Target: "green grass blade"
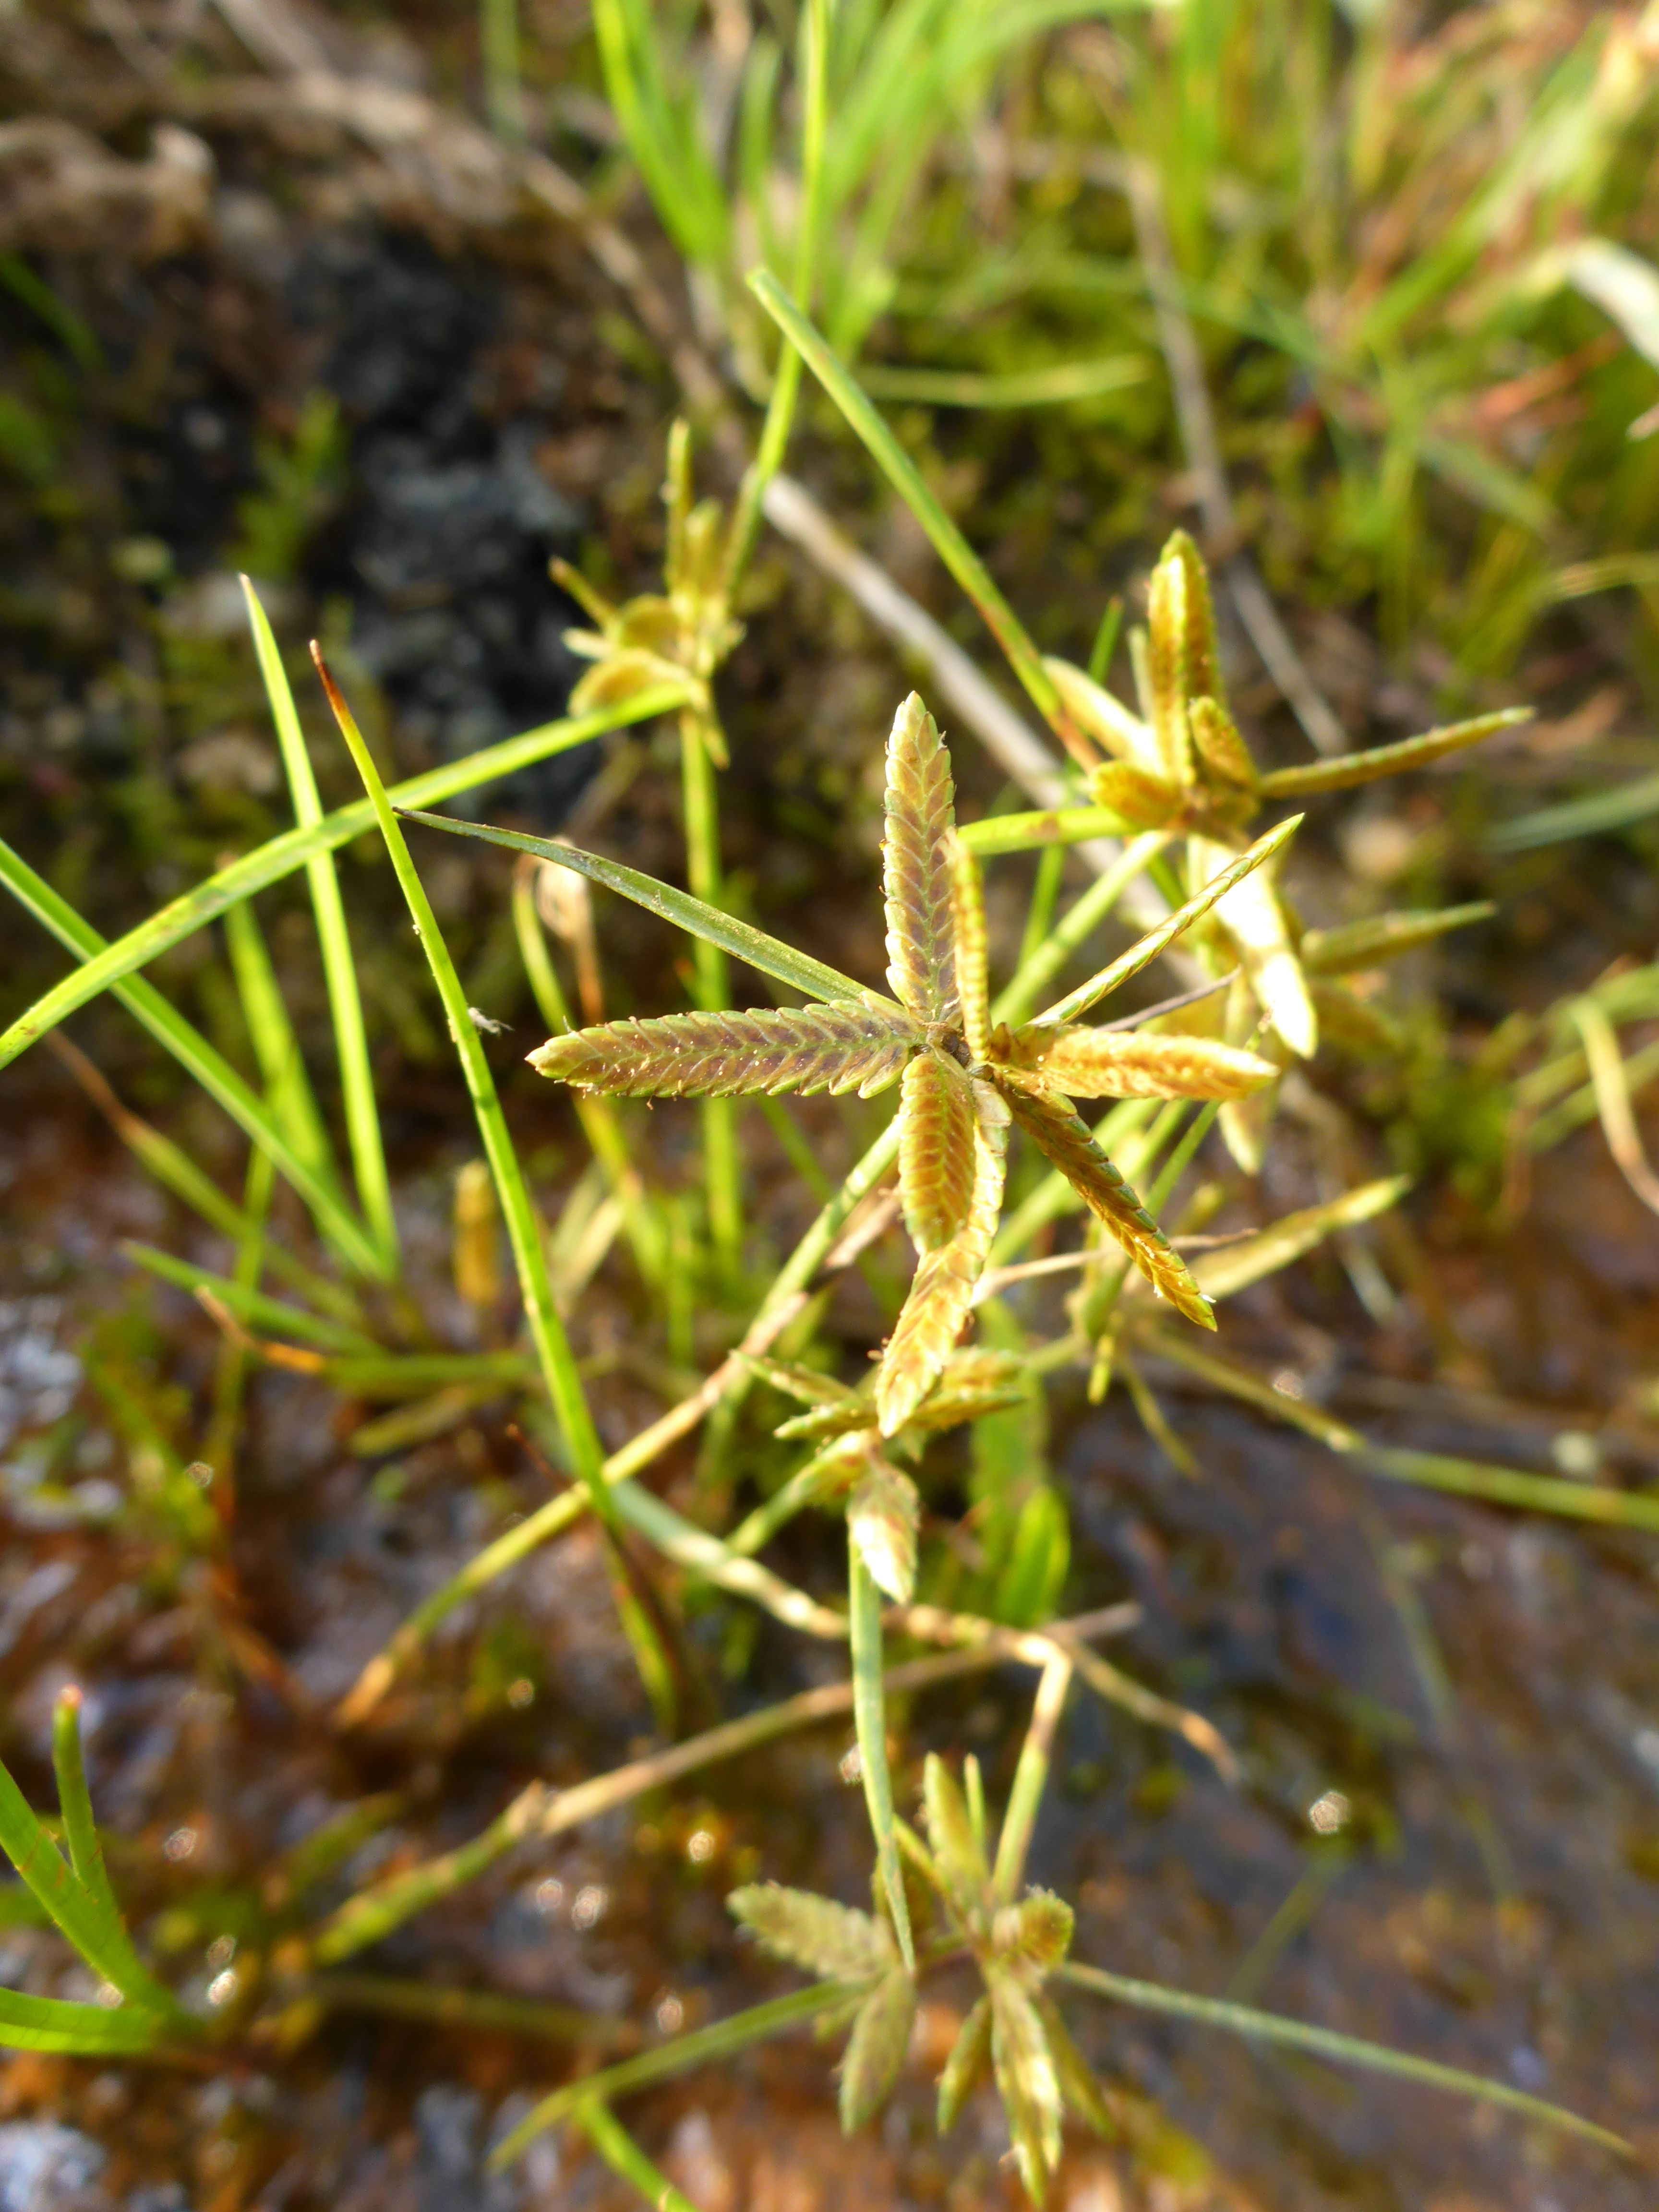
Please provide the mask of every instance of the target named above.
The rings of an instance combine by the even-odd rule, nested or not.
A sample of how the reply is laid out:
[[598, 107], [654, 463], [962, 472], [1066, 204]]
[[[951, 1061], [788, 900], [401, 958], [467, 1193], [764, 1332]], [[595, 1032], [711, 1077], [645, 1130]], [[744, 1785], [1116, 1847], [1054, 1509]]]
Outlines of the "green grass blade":
[[1298, 814], [1286, 818], [1255, 842], [1244, 854], [1209, 880], [1194, 896], [1090, 980], [1036, 1018], [1042, 1025], [1060, 1024], [1075, 1020], [1165, 951], [1187, 928], [1209, 911], [1226, 892], [1271, 858], [1297, 829], [1304, 817]]
[[[397, 1260], [398, 1239], [362, 1003], [336, 868], [330, 852], [316, 853], [306, 864], [336, 1042], [344, 1116], [359, 1203], [368, 1230], [390, 1263]], [[260, 669], [272, 711], [298, 827], [313, 830], [325, 817], [294, 698], [267, 617], [246, 575], [241, 579]]]
[[1084, 400], [1110, 393], [1146, 380], [1153, 367], [1148, 356], [1126, 355], [1055, 364], [1051, 367], [998, 374], [938, 369], [865, 366], [860, 373], [863, 389], [874, 398], [939, 407], [978, 410], [1014, 410]]
[[[318, 854], [333, 851], [374, 827], [374, 809], [366, 799], [331, 812], [313, 827], [286, 832], [220, 870], [112, 944], [85, 932], [92, 949], [64, 938], [85, 962], [0, 1034], [0, 1068], [86, 1002], [217, 918], [235, 903], [290, 875]], [[621, 728], [684, 706], [687, 694], [678, 684], [664, 684], [583, 715], [548, 723], [456, 762], [446, 763], [392, 787], [393, 802], [409, 807], [428, 806]], [[29, 905], [9, 865], [15, 859], [0, 846], [0, 878]]]
[[590, 2095], [578, 2106], [571, 2119], [605, 2162], [656, 2212], [697, 2212], [697, 2208], [662, 2174], [602, 2101]]
[[757, 270], [748, 279], [751, 289], [799, 352], [927, 534], [946, 567], [977, 608], [1035, 706], [1070, 749], [1077, 748], [1077, 735], [1037, 647], [981, 561], [927, 485], [919, 471], [870, 403], [849, 370], [769, 271]]
[[149, 1973], [132, 1945], [108, 1875], [99, 1840], [86, 1777], [80, 1736], [81, 1691], [71, 1684], [60, 1692], [53, 1712], [52, 1756], [64, 1840], [73, 1878], [81, 1885], [107, 1934], [108, 1956], [124, 1967], [118, 1975], [105, 1967], [106, 1976], [131, 2002], [150, 2012], [173, 2013], [177, 2008], [170, 1993]]
[[1576, 838], [1620, 830], [1659, 813], [1659, 773], [1509, 818], [1490, 827], [1484, 838], [1488, 849], [1504, 854], [1532, 850]]
[[365, 787], [437, 987], [466, 1082], [515, 1262], [529, 1332], [571, 1466], [603, 1523], [614, 1528], [616, 1508], [602, 1472], [605, 1456], [568, 1339], [556, 1310], [536, 1212], [514, 1146], [479, 1034], [470, 1018], [466, 997], [410, 855], [400, 824], [354, 719], [318, 655], [318, 662], [333, 711]]
[[454, 834], [475, 837], [567, 866], [815, 1000], [861, 1004], [872, 994], [851, 978], [695, 897], [621, 864], [560, 842], [407, 808], [397, 810], [407, 818]]
[[0, 1763], [0, 1845], [22, 1880], [84, 1962], [149, 2015], [172, 2008], [172, 2000], [151, 1979], [137, 1956], [106, 1882], [102, 1894], [94, 1893], [64, 1859], [6, 1767]]
[[[258, 1146], [269, 1152], [280, 1172], [292, 1183], [340, 1252], [363, 1274], [384, 1279], [388, 1271], [381, 1255], [343, 1200], [297, 1156], [272, 1114], [218, 1052], [146, 981], [125, 970], [109, 987], [142, 1024]], [[107, 951], [106, 941], [42, 878], [0, 841], [0, 882], [77, 957], [87, 962]]]
[[1369, 2041], [1237, 2004], [1169, 1989], [1080, 1964], [1068, 1963], [1057, 1969], [1059, 1978], [1135, 2008], [1188, 2019], [1253, 2039], [1277, 2043], [1337, 2063], [1387, 2074], [1509, 2109], [1627, 2155], [1632, 2148], [1619, 2136], [1561, 2107], [1503, 2083]]
[[865, 1797], [895, 1933], [906, 1966], [915, 1972], [915, 1953], [895, 1823], [891, 1780], [887, 1758], [883, 1676], [882, 1599], [875, 1583], [855, 1550], [849, 1544], [849, 1630], [854, 1692], [854, 1708]]
[[720, 2062], [773, 2037], [791, 2032], [845, 2001], [848, 1992], [843, 1984], [828, 1984], [808, 1988], [755, 2007], [566, 2086], [544, 2100], [507, 2136], [492, 2154], [489, 2166], [496, 2172], [514, 2162], [537, 2136], [576, 2114], [586, 2099], [611, 2099], [671, 2078], [700, 2066]]
[[31, 1996], [4, 1988], [0, 1990], [0, 2047], [90, 2057], [142, 2056], [160, 2049], [169, 2033], [155, 2012], [127, 2005], [107, 2009], [100, 2005]]
[[270, 1109], [279, 1120], [297, 1156], [322, 1180], [339, 1188], [337, 1164], [269, 952], [250, 902], [233, 907], [224, 917], [226, 944], [243, 1012]]
[[201, 1267], [139, 1241], [124, 1241], [120, 1249], [134, 1262], [193, 1297], [204, 1288], [244, 1323], [329, 1352], [378, 1358], [385, 1356], [374, 1340], [347, 1324], [317, 1316], [236, 1279]]

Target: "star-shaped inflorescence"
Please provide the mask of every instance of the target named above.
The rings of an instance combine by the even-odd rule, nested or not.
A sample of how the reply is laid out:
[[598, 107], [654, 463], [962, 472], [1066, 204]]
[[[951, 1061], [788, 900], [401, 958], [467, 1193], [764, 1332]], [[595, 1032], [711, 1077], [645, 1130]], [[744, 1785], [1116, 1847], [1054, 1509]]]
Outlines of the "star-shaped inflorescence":
[[[950, 756], [933, 719], [914, 693], [898, 711], [887, 746], [884, 887], [891, 998], [867, 989], [843, 1001], [793, 1009], [688, 1013], [611, 1023], [555, 1037], [529, 1057], [540, 1073], [581, 1088], [619, 1095], [677, 1096], [824, 1091], [868, 1096], [899, 1082], [899, 1186], [905, 1224], [919, 1255], [912, 1286], [884, 1353], [874, 1394], [880, 1432], [890, 1437], [907, 1422], [939, 1376], [964, 1325], [999, 1224], [1009, 1127], [1022, 1127], [1163, 1297], [1194, 1323], [1214, 1327], [1210, 1302], [1073, 1107], [1073, 1099], [1136, 1096], [1230, 1099], [1249, 1093], [1276, 1072], [1251, 1053], [1203, 1039], [1085, 1028], [1066, 1018], [1111, 986], [1078, 994], [1014, 1030], [991, 1022], [978, 864], [956, 837]], [[1133, 954], [1108, 971], [1113, 983], [1141, 964]], [[1174, 932], [1167, 927], [1146, 941], [1150, 959]]]

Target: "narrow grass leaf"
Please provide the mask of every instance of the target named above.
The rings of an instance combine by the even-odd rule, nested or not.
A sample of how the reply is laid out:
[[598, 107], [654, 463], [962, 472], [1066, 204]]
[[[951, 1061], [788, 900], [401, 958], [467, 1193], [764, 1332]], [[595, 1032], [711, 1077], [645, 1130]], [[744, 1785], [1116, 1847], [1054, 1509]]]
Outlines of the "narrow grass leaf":
[[1304, 969], [1310, 975], [1336, 975], [1363, 971], [1431, 942], [1444, 933], [1489, 919], [1498, 909], [1492, 901], [1480, 901], [1444, 909], [1391, 913], [1326, 930], [1309, 930], [1297, 949]]
[[1034, 1018], [1042, 1024], [1057, 1026], [1074, 1020], [1149, 964], [1232, 890], [1273, 857], [1297, 830], [1304, 817], [1297, 814], [1278, 824], [1206, 884], [1201, 890], [1092, 978]]
[[1123, 817], [1111, 806], [1082, 806], [1036, 810], [995, 816], [958, 828], [956, 834], [963, 846], [975, 855], [986, 857], [1039, 848], [1062, 847], [1121, 833], [1126, 826]]
[[1409, 1176], [1380, 1179], [1360, 1187], [1334, 1200], [1288, 1214], [1256, 1234], [1199, 1257], [1192, 1270], [1205, 1296], [1215, 1299], [1224, 1297], [1285, 1267], [1336, 1231], [1370, 1219], [1396, 1204], [1411, 1185]]
[[[311, 829], [295, 829], [267, 842], [173, 900], [118, 939], [108, 944], [82, 925], [82, 940], [72, 940], [25, 895], [28, 874], [15, 875], [15, 857], [0, 845], [0, 877], [84, 963], [0, 1034], [0, 1068], [81, 1006], [211, 922], [234, 905], [292, 874], [316, 854], [337, 849], [374, 827], [374, 809], [367, 799], [335, 811]], [[428, 806], [594, 739], [608, 732], [678, 709], [687, 702], [685, 688], [666, 684], [603, 710], [548, 723], [457, 761], [441, 765], [392, 787], [393, 804], [410, 808]]]
[[398, 813], [428, 826], [534, 854], [597, 882], [699, 939], [813, 999], [867, 1006], [874, 994], [848, 976], [702, 901], [623, 865], [564, 843], [402, 807]]
[[1621, 2154], [1631, 2154], [1631, 2146], [1619, 2136], [1567, 2110], [1503, 2083], [1382, 2045], [1276, 2014], [1141, 1981], [1081, 1964], [1067, 1964], [1059, 1970], [1064, 1980], [1134, 2008], [1192, 2020], [1250, 2039], [1275, 2043], [1335, 2062], [1387, 2074], [1511, 2110]]
[[554, 1297], [537, 1217], [509, 1133], [478, 1032], [471, 1021], [465, 995], [377, 769], [344, 700], [317, 654], [318, 665], [337, 720], [364, 783], [437, 987], [468, 1089], [512, 1247], [531, 1337], [571, 1464], [601, 1522], [614, 1527], [615, 1504], [603, 1474], [604, 1455]]
[[205, 1288], [235, 1316], [251, 1327], [269, 1331], [326, 1351], [374, 1359], [388, 1357], [374, 1340], [355, 1328], [257, 1291], [235, 1279], [196, 1266], [163, 1250], [128, 1239], [120, 1249], [132, 1261], [194, 1297]]
[[127, 2005], [109, 2008], [95, 2004], [34, 1996], [8, 1989], [0, 1989], [0, 2045], [13, 2049], [90, 2057], [141, 2057], [161, 2048], [168, 2033], [155, 2012]]
[[[306, 865], [330, 1006], [340, 1077], [342, 1101], [360, 1206], [368, 1227], [390, 1261], [396, 1259], [398, 1239], [360, 992], [335, 865], [329, 851], [313, 854]], [[312, 830], [325, 818], [295, 701], [270, 625], [247, 576], [240, 579], [254, 637], [257, 657], [270, 706], [298, 827]]]

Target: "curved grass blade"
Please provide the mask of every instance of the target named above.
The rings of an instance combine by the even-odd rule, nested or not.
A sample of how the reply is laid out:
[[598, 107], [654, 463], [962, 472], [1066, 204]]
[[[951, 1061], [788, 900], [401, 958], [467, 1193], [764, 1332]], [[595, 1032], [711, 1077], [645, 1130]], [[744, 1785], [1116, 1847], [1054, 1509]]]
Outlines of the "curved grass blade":
[[[151, 983], [124, 969], [108, 986], [148, 1030], [228, 1114], [295, 1188], [340, 1253], [363, 1274], [383, 1280], [390, 1271], [386, 1260], [342, 1198], [297, 1155], [272, 1115], [234, 1068]], [[0, 881], [79, 959], [88, 962], [109, 949], [102, 938], [9, 847], [0, 841]], [[30, 1021], [47, 1002], [44, 999], [24, 1021]]]
[[749, 287], [799, 354], [921, 526], [950, 572], [975, 605], [1038, 711], [1084, 765], [1092, 765], [1092, 753], [1080, 738], [1039, 651], [977, 555], [973, 551], [844, 364], [774, 276], [762, 269], [749, 275]]
[[1297, 814], [1285, 819], [1254, 842], [1244, 854], [1209, 880], [1200, 890], [1092, 978], [1034, 1018], [1035, 1024], [1051, 1027], [1075, 1020], [1154, 959], [1239, 883], [1272, 858], [1295, 832], [1304, 817]]
[[915, 1959], [896, 1835], [890, 1774], [887, 1759], [883, 1675], [882, 1597], [874, 1581], [855, 1548], [849, 1548], [849, 1633], [854, 1686], [854, 1709], [864, 1793], [893, 1929], [906, 1969], [914, 1976]]
[[[359, 1204], [367, 1226], [390, 1262], [397, 1259], [398, 1238], [359, 987], [337, 877], [331, 854], [325, 850], [308, 859], [306, 866], [329, 1000], [340, 1077], [342, 1102]], [[313, 830], [324, 819], [323, 811], [288, 678], [269, 621], [246, 574], [240, 580], [252, 629], [256, 653], [272, 713], [298, 827]]]
[[298, 1155], [322, 1179], [340, 1188], [337, 1164], [270, 954], [250, 902], [243, 902], [229, 909], [224, 918], [226, 945], [244, 1017], [264, 1085], [266, 1098]]
[[562, 843], [404, 807], [397, 810], [404, 818], [452, 833], [477, 838], [554, 862], [603, 885], [696, 937], [716, 945], [751, 967], [814, 999], [866, 1006], [876, 995], [849, 977], [703, 902], [621, 864]]
[[[285, 832], [226, 866], [162, 908], [120, 939], [107, 943], [87, 929], [87, 943], [70, 940], [36, 908], [37, 914], [84, 963], [0, 1034], [0, 1068], [82, 1005], [215, 920], [236, 903], [291, 874], [316, 854], [333, 851], [374, 827], [374, 810], [366, 799], [331, 812], [313, 827]], [[429, 805], [623, 727], [684, 707], [688, 696], [681, 684], [663, 684], [589, 714], [546, 724], [464, 758], [429, 770], [392, 787], [393, 803], [411, 808]], [[16, 858], [0, 845], [0, 878], [29, 905], [7, 866]]]
[[1303, 796], [1344, 789], [1419, 768], [1479, 742], [1501, 730], [1518, 726], [1533, 719], [1534, 710], [1528, 706], [1498, 711], [1437, 728], [1394, 744], [1273, 770], [1261, 776], [1260, 789], [1263, 799]]
[[584, 2101], [597, 2097], [609, 2100], [705, 2064], [719, 2062], [757, 2044], [802, 2027], [823, 2013], [844, 2004], [848, 1992], [845, 1984], [830, 1982], [763, 2003], [562, 2087], [540, 2101], [490, 2154], [489, 2171], [498, 2172], [512, 2163], [536, 2137], [577, 2114]]
[[1254, 2008], [1163, 1987], [1076, 1962], [1058, 1968], [1060, 1978], [1129, 2006], [1191, 2020], [1251, 2039], [1280, 2044], [1337, 2063], [1383, 2073], [1512, 2110], [1625, 2155], [1633, 2155], [1632, 2147], [1616, 2134], [1569, 2111], [1501, 2082], [1357, 2038]]

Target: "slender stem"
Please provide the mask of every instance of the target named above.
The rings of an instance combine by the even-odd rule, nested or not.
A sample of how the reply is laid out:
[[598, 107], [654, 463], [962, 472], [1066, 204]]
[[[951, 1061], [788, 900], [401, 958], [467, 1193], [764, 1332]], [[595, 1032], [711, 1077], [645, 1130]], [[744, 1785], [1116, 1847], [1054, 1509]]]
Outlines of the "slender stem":
[[1188, 2019], [1250, 2039], [1279, 2044], [1332, 2061], [1395, 2075], [1519, 2112], [1620, 2153], [1630, 2155], [1632, 2147], [1617, 2135], [1566, 2110], [1502, 2083], [1365, 2040], [1222, 2000], [1210, 1998], [1125, 1977], [1080, 1963], [1066, 1963], [1056, 1969], [1057, 1978], [1135, 2008]]
[[627, 2021], [582, 2012], [573, 2007], [401, 1977], [351, 1973], [330, 1973], [315, 1977], [304, 1991], [332, 2010], [361, 2011], [446, 2027], [471, 2027], [589, 2047], [634, 2048], [640, 2039], [638, 2030]]
[[480, 33], [487, 106], [492, 130], [496, 137], [510, 146], [523, 146], [526, 137], [520, 61], [520, 34], [517, 0], [480, 0]]
[[496, 2172], [512, 2163], [535, 2137], [569, 2118], [578, 2117], [587, 2102], [599, 2097], [611, 2098], [669, 2078], [700, 2065], [717, 2062], [758, 2043], [803, 2026], [822, 2013], [844, 2003], [848, 1991], [844, 1984], [831, 1982], [799, 1990], [749, 2009], [557, 2090], [537, 2106], [491, 2154], [490, 2167]]
[[1000, 1833], [993, 1878], [994, 1891], [1004, 1903], [1012, 1902], [1021, 1883], [1036, 1820], [1048, 1777], [1054, 1736], [1074, 1669], [1071, 1651], [1061, 1649], [1046, 1666], [1039, 1681], [1030, 1725], [1021, 1751]]
[[[703, 727], [696, 714], [688, 709], [680, 718], [682, 781], [689, 879], [693, 895], [715, 908], [721, 903], [723, 888], [714, 770]], [[734, 1271], [741, 1243], [742, 1214], [736, 1102], [726, 1097], [707, 1097], [701, 1102], [706, 1195], [711, 1240], [723, 1271], [729, 1276]], [[726, 1008], [731, 1002], [728, 963], [723, 949], [699, 937], [693, 945], [695, 990], [699, 1007], [714, 1012]]]
[[895, 1826], [891, 1779], [887, 1757], [884, 1690], [882, 1609], [879, 1592], [854, 1547], [849, 1547], [849, 1624], [854, 1681], [854, 1706], [864, 1792], [894, 1929], [905, 1964], [915, 1972], [915, 1953]]
[[579, 2102], [572, 2116], [573, 2122], [606, 2164], [657, 2212], [697, 2212], [697, 2208], [655, 2166], [603, 2101], [590, 2094]]

